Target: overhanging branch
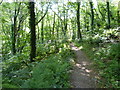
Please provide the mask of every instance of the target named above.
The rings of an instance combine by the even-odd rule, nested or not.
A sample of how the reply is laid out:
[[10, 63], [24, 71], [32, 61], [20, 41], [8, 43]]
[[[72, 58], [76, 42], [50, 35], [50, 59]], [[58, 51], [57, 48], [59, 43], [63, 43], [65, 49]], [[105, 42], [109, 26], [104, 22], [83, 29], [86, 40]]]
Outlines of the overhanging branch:
[[35, 25], [37, 25], [40, 21], [41, 23], [41, 21], [46, 15], [48, 11], [49, 5], [48, 6], [45, 13], [44, 14], [40, 19], [38, 22], [37, 21]]

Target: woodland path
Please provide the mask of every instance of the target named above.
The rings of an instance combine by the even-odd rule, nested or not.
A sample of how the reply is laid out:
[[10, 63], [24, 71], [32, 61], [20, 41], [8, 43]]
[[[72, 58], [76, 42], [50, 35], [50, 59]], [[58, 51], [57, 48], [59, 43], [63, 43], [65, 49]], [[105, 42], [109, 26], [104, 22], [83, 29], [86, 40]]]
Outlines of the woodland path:
[[70, 81], [73, 88], [97, 88], [96, 81], [96, 75], [94, 71], [91, 66], [92, 64], [85, 54], [84, 53], [84, 52], [79, 49], [79, 48], [74, 46], [74, 44], [70, 44], [71, 49], [73, 50], [76, 56], [76, 58], [74, 59], [76, 59], [72, 70], [71, 71]]

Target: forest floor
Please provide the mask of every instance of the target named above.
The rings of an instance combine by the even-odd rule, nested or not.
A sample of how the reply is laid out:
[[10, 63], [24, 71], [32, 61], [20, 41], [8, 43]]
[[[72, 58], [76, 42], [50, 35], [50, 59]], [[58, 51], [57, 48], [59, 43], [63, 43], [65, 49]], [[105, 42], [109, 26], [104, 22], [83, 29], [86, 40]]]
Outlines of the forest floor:
[[93, 68], [92, 64], [93, 64], [88, 58], [82, 50], [79, 50], [81, 49], [75, 46], [73, 45], [75, 44], [70, 44], [71, 49], [72, 49], [75, 54], [75, 59], [74, 63], [75, 62], [72, 70], [71, 71], [70, 82], [73, 88], [97, 88], [97, 78], [96, 80], [97, 76], [94, 69]]

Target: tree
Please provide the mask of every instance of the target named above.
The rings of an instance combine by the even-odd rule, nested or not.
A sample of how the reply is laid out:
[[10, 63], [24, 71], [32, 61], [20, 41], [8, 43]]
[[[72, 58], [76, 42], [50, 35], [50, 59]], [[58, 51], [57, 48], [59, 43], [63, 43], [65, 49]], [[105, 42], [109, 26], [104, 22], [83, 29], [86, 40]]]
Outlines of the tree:
[[94, 15], [93, 6], [93, 2], [90, 0], [89, 3], [90, 3], [91, 13], [91, 29], [93, 33], [94, 25]]
[[16, 53], [16, 43], [17, 29], [17, 19], [20, 9], [20, 4], [22, 3], [19, 3], [18, 8], [18, 10], [16, 6], [17, 4], [15, 2], [15, 11], [14, 9], [15, 13], [14, 11], [13, 24], [11, 25], [12, 29], [11, 27], [12, 31], [12, 54], [15, 55]]
[[36, 37], [35, 24], [35, 14], [34, 7], [35, 9], [34, 4], [34, 0], [32, 1], [30, 0], [29, 5], [30, 16], [29, 23], [31, 35], [30, 40], [31, 49], [30, 54], [30, 61], [33, 62], [34, 60], [33, 59], [35, 58], [36, 54]]
[[[58, 17], [58, 21], [57, 30], [57, 39], [59, 39], [59, 25], [60, 27], [59, 23], [60, 25], [59, 19]], [[59, 11], [59, 7], [56, 9], [58, 9], [58, 13]], [[59, 15], [59, 13], [57, 14]], [[54, 14], [55, 14], [55, 13], [54, 12]]]
[[52, 30], [53, 40], [55, 38], [55, 34], [54, 36], [55, 32], [55, 12], [54, 14], [53, 21], [53, 25]]
[[[44, 29], [43, 31], [44, 27], [44, 19], [42, 19], [41, 26], [41, 36], [42, 44], [44, 41]], [[43, 13], [43, 4], [42, 6], [42, 15]], [[46, 12], [46, 14], [47, 14], [47, 13]]]
[[64, 3], [63, 2], [63, 7], [64, 19], [64, 36], [66, 36], [67, 28], [67, 14], [68, 12], [66, 8]]
[[106, 5], [107, 3], [107, 13], [108, 17], [107, 15], [108, 19], [108, 24], [107, 29], [111, 28], [110, 27], [110, 14], [109, 5], [109, 1], [107, 0]]
[[16, 53], [15, 44], [15, 40], [16, 42], [15, 37], [15, 30], [14, 32], [15, 28], [14, 30], [14, 24], [11, 25], [12, 37], [12, 54], [14, 55]]
[[80, 40], [81, 39], [82, 41], [82, 37], [80, 29], [80, 2], [77, 2], [77, 20], [78, 32], [78, 39]]
[[117, 13], [118, 19], [118, 28], [120, 25], [120, 0], [118, 3], [118, 9]]

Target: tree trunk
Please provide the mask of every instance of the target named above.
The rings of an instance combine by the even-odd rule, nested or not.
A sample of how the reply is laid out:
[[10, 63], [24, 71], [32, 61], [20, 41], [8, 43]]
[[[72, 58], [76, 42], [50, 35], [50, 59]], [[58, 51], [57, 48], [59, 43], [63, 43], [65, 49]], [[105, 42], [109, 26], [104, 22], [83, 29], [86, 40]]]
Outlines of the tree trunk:
[[109, 5], [109, 1], [105, 2], [107, 3], [107, 8], [108, 20], [108, 24], [107, 29], [111, 28], [110, 27], [110, 14]]
[[120, 27], [120, 11], [117, 11], [118, 17], [118, 27]]
[[67, 12], [66, 14], [65, 4], [63, 4], [63, 8], [64, 20], [63, 24], [64, 28], [63, 26], [64, 34], [65, 37], [66, 35], [67, 27], [66, 20], [66, 16]]
[[80, 2], [77, 2], [77, 8], [78, 6], [77, 11], [77, 21], [78, 31], [77, 35], [78, 33], [77, 37], [78, 35], [78, 40], [80, 40], [81, 39], [82, 41], [82, 34], [81, 36], [80, 25]]
[[44, 41], [44, 30], [43, 32], [44, 24], [44, 19], [42, 19], [41, 28], [41, 34], [42, 44]]
[[64, 23], [65, 35], [67, 31], [67, 23], [68, 11], [69, 10], [65, 9], [65, 13], [64, 16], [65, 14], [64, 19]]
[[39, 25], [37, 25], [38, 29], [38, 39], [39, 41], [39, 36], [40, 30]]
[[[44, 41], [44, 29], [43, 31], [44, 27], [44, 18], [42, 19], [41, 28], [41, 36], [42, 44]], [[42, 6], [42, 16], [43, 14], [43, 4]]]
[[[58, 25], [57, 30], [57, 39], [59, 39], [59, 28], [60, 24], [59, 19], [58, 17], [58, 23], [57, 27]], [[59, 11], [59, 6], [58, 8], [58, 13]], [[59, 13], [58, 14], [59, 16]]]
[[16, 52], [15, 45], [15, 40], [16, 42], [15, 37], [15, 33], [14, 28], [14, 24], [12, 24], [11, 28], [12, 26], [11, 30], [12, 28], [12, 53], [14, 56]]
[[55, 35], [54, 35], [55, 23], [55, 14], [54, 12], [53, 23], [53, 29], [52, 31], [53, 39]]
[[17, 14], [16, 3], [15, 5], [15, 11], [13, 20], [12, 29], [12, 54], [15, 55], [16, 53], [16, 44], [15, 46], [16, 42], [16, 37], [17, 33], [16, 35], [17, 31], [17, 16], [18, 12]]
[[35, 58], [36, 54], [36, 37], [35, 24], [35, 15], [34, 6], [34, 2], [29, 2], [30, 18], [29, 20], [30, 26], [31, 37], [30, 42], [31, 47], [30, 56], [30, 61], [33, 62], [34, 60], [33, 59]]
[[59, 21], [59, 17], [58, 19], [58, 23], [57, 27], [58, 25], [57, 30], [57, 39], [59, 39], [59, 23], [60, 25]]
[[72, 40], [75, 40], [76, 37], [74, 36], [76, 35], [75, 30], [76, 22], [71, 19], [72, 31]]
[[[89, 18], [87, 14], [87, 9], [89, 8], [86, 7], [85, 10], [86, 15], [85, 13], [85, 19], [86, 21], [85, 20], [86, 26], [86, 30], [89, 31]], [[87, 4], [86, 2], [86, 6], [89, 4]]]
[[94, 14], [93, 7], [93, 3], [94, 2], [90, 1], [91, 13], [91, 29], [93, 34], [94, 24]]
[[49, 29], [50, 33], [49, 31], [50, 37], [50, 41], [51, 39], [51, 28], [50, 19], [49, 22]]
[[120, 0], [118, 3], [118, 9], [117, 13], [118, 19], [118, 27], [120, 27]]

